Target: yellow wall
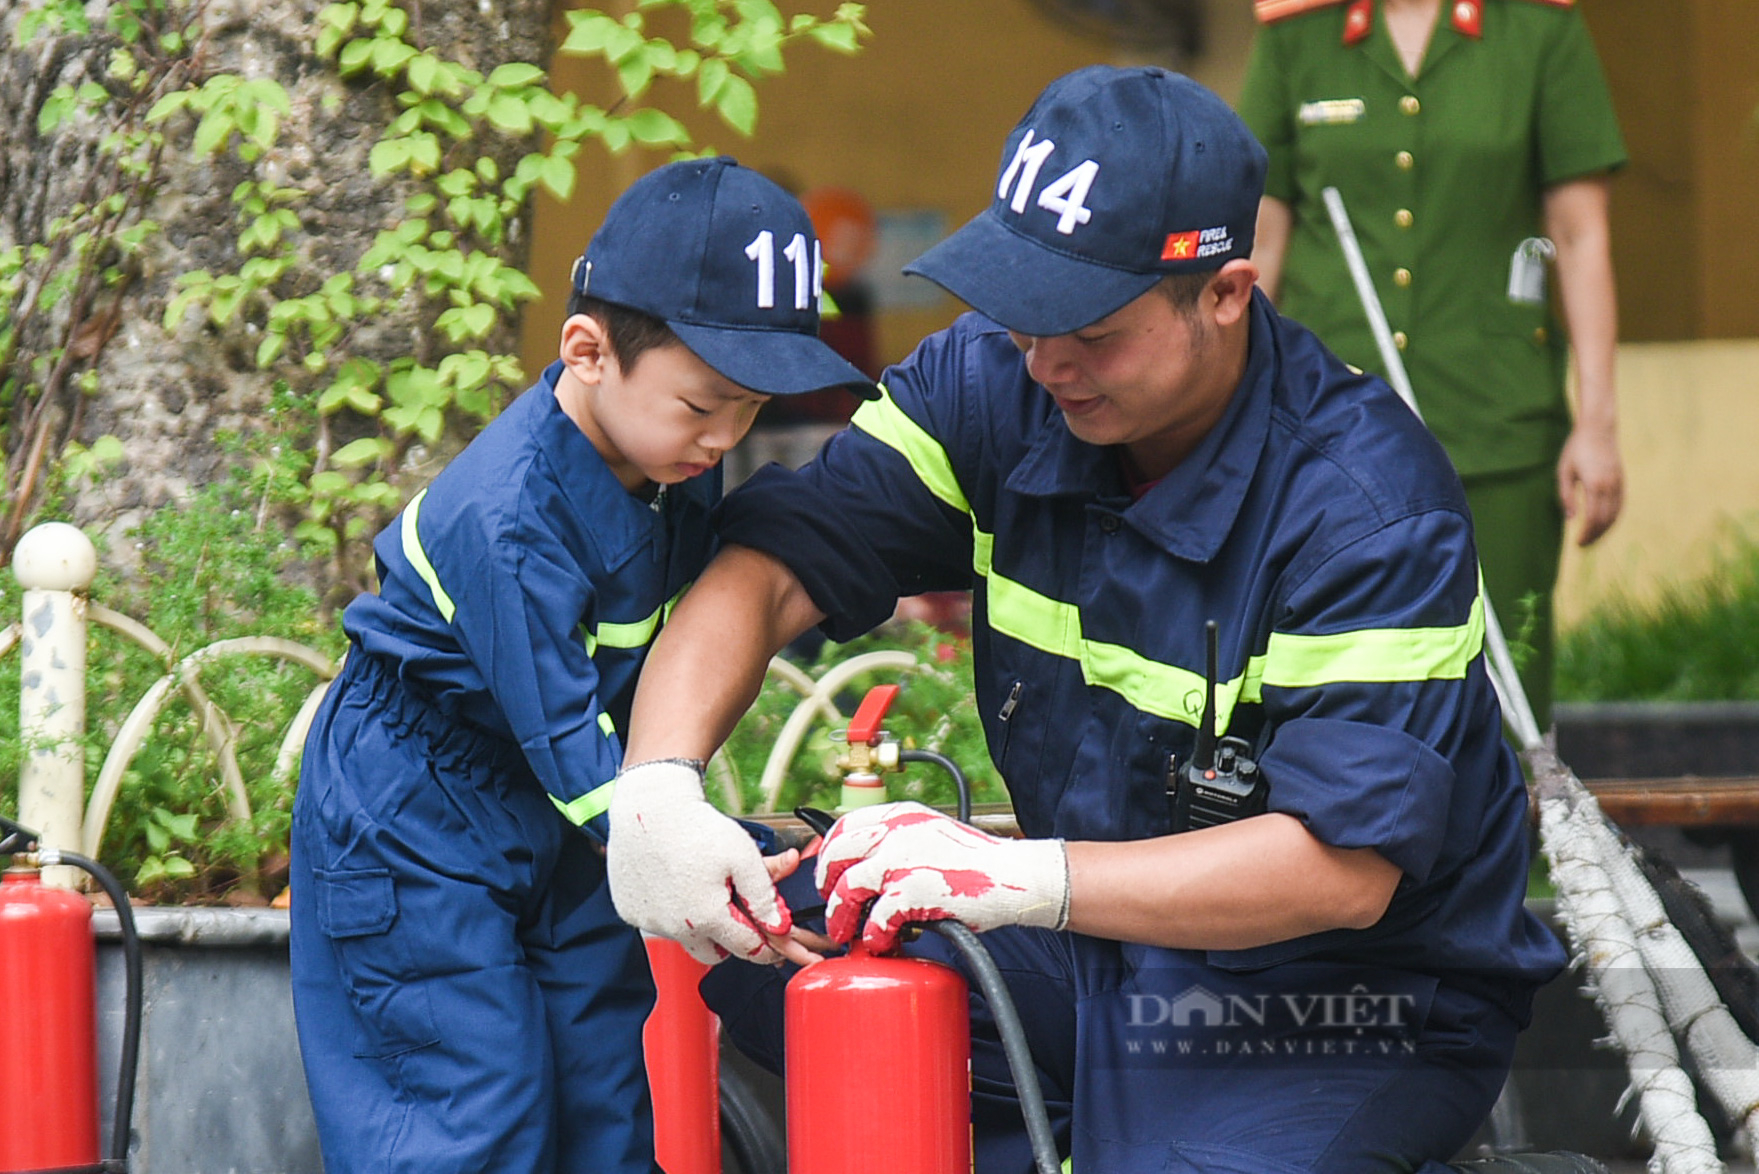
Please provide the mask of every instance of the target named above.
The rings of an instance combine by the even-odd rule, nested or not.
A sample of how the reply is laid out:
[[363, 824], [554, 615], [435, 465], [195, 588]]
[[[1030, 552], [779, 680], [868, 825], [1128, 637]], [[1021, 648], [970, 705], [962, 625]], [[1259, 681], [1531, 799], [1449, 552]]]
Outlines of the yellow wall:
[[[1566, 625], [1611, 593], [1647, 598], [1663, 585], [1704, 571], [1732, 526], [1759, 522], [1759, 463], [1745, 451], [1759, 436], [1759, 341], [1651, 341], [1759, 338], [1759, 122], [1759, 3], [1748, 0], [1579, 0], [1603, 57], [1633, 160], [1614, 185], [1614, 246], [1624, 339], [1619, 361], [1623, 445], [1629, 473], [1626, 515], [1599, 547], [1566, 555], [1558, 611]], [[747, 143], [706, 115], [693, 121], [698, 137], [804, 189], [821, 183], [854, 186], [880, 211], [936, 208], [955, 226], [984, 207], [1004, 135], [1050, 78], [1090, 62], [1152, 60], [1073, 35], [1045, 19], [1029, 0], [871, 0], [868, 17], [876, 36], [852, 59], [804, 46], [789, 55], [787, 74], [760, 84], [757, 138]], [[530, 371], [553, 355], [569, 267], [614, 194], [662, 158], [632, 153], [614, 160], [593, 149], [583, 152], [580, 190], [567, 208], [541, 199], [534, 232], [533, 274], [550, 296], [527, 315], [523, 354]], [[1230, 100], [1236, 97], [1253, 30], [1249, 0], [1208, 0], [1205, 54], [1182, 67]], [[959, 310], [949, 298], [936, 309], [882, 315], [878, 349], [892, 361]], [[559, 83], [602, 105], [616, 93], [611, 82], [575, 61], [557, 60], [553, 72]], [[693, 104], [688, 90], [661, 91], [660, 102], [673, 112]]]
[[1759, 340], [1632, 344], [1621, 346], [1618, 361], [1622, 443], [1627, 475], [1625, 511], [1617, 525], [1588, 551], [1567, 547], [1557, 601], [1560, 624], [1567, 627], [1598, 603], [1617, 596], [1636, 601], [1651, 599], [1665, 586], [1695, 580], [1713, 569], [1714, 558], [1740, 532], [1759, 537], [1759, 463], [1754, 454], [1759, 422]]
[[[880, 211], [939, 208], [953, 228], [985, 207], [1004, 137], [1048, 80], [1080, 66], [1112, 59], [1108, 46], [1065, 34], [1024, 0], [878, 0], [867, 7], [873, 36], [859, 55], [850, 58], [804, 44], [788, 53], [786, 74], [759, 83], [758, 133], [747, 142], [708, 115], [689, 120], [701, 140], [801, 190], [826, 183], [852, 187]], [[562, 314], [569, 268], [615, 193], [665, 158], [636, 152], [610, 161], [596, 147], [582, 152], [581, 186], [565, 210], [544, 196], [537, 207], [533, 254], [534, 279], [552, 296], [528, 313], [522, 351], [529, 372], [551, 357]], [[939, 310], [885, 315], [880, 322], [879, 355], [888, 362], [900, 358], [925, 334], [946, 324], [958, 309], [948, 298]], [[555, 83], [603, 106], [613, 99], [613, 83], [578, 60], [558, 58], [551, 69]], [[655, 101], [673, 113], [694, 105], [693, 90], [657, 82]], [[835, 5], [825, 0], [796, 6], [828, 13]]]

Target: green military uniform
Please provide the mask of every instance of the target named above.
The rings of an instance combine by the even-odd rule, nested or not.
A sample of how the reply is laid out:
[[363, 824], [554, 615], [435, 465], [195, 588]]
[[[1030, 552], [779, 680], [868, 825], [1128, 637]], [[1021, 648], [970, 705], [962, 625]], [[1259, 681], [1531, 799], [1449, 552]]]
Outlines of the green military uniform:
[[1259, 0], [1261, 27], [1248, 69], [1239, 111], [1270, 153], [1266, 193], [1289, 204], [1294, 219], [1282, 270], [1279, 309], [1310, 327], [1342, 358], [1365, 369], [1385, 373], [1320, 193], [1328, 185], [1340, 189], [1420, 406], [1465, 481], [1476, 518], [1487, 586], [1506, 630], [1536, 648], [1522, 675], [1543, 724], [1549, 720], [1551, 601], [1563, 532], [1553, 472], [1571, 423], [1563, 386], [1568, 348], [1551, 303], [1531, 287], [1523, 301], [1511, 297], [1511, 269], [1522, 242], [1542, 235], [1541, 195], [1549, 185], [1619, 167], [1626, 156], [1603, 75], [1582, 18], [1565, 0], [1445, 0], [1416, 78], [1408, 74], [1373, 0]]

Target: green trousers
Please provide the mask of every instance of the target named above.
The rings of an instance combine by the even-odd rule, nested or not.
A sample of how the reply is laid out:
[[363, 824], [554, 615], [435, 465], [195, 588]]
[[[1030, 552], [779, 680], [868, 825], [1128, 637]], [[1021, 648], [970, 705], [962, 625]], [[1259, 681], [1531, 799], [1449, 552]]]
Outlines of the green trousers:
[[1519, 667], [1519, 674], [1541, 732], [1550, 728], [1555, 654], [1553, 598], [1559, 567], [1565, 519], [1557, 496], [1555, 466], [1550, 464], [1536, 468], [1463, 479], [1473, 519], [1486, 588]]

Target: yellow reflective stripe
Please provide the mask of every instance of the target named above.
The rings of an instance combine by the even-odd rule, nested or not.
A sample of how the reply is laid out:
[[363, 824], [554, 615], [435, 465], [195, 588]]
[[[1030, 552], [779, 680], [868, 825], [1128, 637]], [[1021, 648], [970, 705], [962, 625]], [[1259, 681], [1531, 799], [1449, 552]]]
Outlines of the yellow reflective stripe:
[[574, 826], [581, 826], [608, 810], [615, 787], [615, 779], [601, 785], [586, 794], [566, 803], [551, 796], [554, 805]]
[[455, 614], [455, 605], [442, 586], [436, 572], [421, 545], [418, 529], [419, 509], [427, 491], [425, 487], [413, 497], [404, 510], [401, 523], [401, 541], [404, 555], [430, 590], [436, 607], [445, 621], [450, 622]]
[[988, 619], [993, 629], [1042, 651], [1076, 660], [1082, 660], [1079, 612], [1074, 606], [1041, 594], [1017, 582], [992, 572], [988, 577]]
[[1482, 595], [1474, 600], [1467, 623], [1457, 627], [1373, 629], [1319, 636], [1271, 634], [1263, 683], [1288, 688], [1314, 687], [1340, 681], [1384, 683], [1389, 682], [1463, 678], [1470, 662], [1482, 652], [1485, 626]]
[[[1475, 600], [1467, 623], [1458, 627], [1362, 630], [1319, 636], [1272, 633], [1266, 654], [1251, 658], [1241, 676], [1216, 684], [1217, 729], [1226, 730], [1237, 705], [1261, 702], [1263, 686], [1302, 688], [1350, 682], [1381, 683], [1461, 678], [1482, 647], [1484, 623], [1481, 597]], [[1149, 659], [1126, 647], [1085, 638], [1078, 609], [990, 571], [988, 581], [988, 620], [992, 629], [1042, 651], [1079, 662], [1085, 684], [1113, 690], [1140, 711], [1195, 726], [1201, 719], [1205, 681], [1200, 673]]]
[[958, 511], [970, 513], [969, 504], [958, 483], [945, 449], [927, 432], [900, 409], [881, 384], [881, 398], [864, 402], [853, 415], [851, 424], [903, 455], [919, 479], [931, 493]]
[[667, 619], [691, 584], [687, 584], [645, 619], [626, 623], [605, 623], [598, 625], [596, 632], [583, 632], [583, 638], [589, 656], [594, 655], [599, 647], [622, 649], [632, 649], [644, 647], [651, 641], [662, 622]]
[[601, 712], [597, 720], [597, 723], [602, 732], [608, 737], [615, 736], [616, 733], [614, 723], [608, 713]]

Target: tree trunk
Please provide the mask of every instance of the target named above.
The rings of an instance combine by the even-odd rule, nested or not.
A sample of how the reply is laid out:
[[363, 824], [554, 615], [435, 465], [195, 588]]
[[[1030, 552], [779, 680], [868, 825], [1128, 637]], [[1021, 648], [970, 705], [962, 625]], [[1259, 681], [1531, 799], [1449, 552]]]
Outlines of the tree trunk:
[[[107, 538], [109, 556], [126, 564], [132, 544], [126, 532], [144, 516], [221, 475], [229, 462], [217, 437], [261, 430], [277, 377], [301, 391], [323, 386], [331, 377], [285, 362], [267, 371], [256, 368], [263, 323], [247, 312], [218, 327], [193, 311], [170, 333], [161, 324], [180, 275], [195, 270], [231, 275], [242, 265], [233, 189], [254, 176], [304, 193], [291, 207], [301, 224], [289, 234], [297, 260], [273, 289], [278, 298], [310, 294], [328, 275], [351, 272], [378, 232], [398, 224], [415, 183], [403, 172], [389, 180], [371, 175], [367, 155], [398, 110], [382, 82], [341, 79], [334, 63], [315, 56], [317, 0], [212, 0], [162, 14], [160, 32], [189, 21], [188, 50], [172, 55], [159, 89], [224, 73], [279, 80], [292, 102], [274, 145], [252, 164], [234, 150], [210, 157], [190, 148], [196, 119], [181, 112], [158, 124], [166, 139], [150, 189], [122, 174], [101, 141], [121, 111], [138, 127], [156, 92], [134, 97], [112, 64], [125, 43], [105, 27], [107, 3], [86, 4], [90, 32], [42, 29], [19, 45], [15, 35], [28, 10], [15, 1], [0, 13], [0, 254], [10, 246], [56, 245], [55, 221], [99, 200], [112, 185], [141, 204], [105, 231], [127, 228], [127, 216], [157, 223], [134, 255], [100, 249], [96, 275], [43, 290], [54, 263], [14, 257], [16, 295], [8, 297], [0, 265], [0, 308], [18, 334], [9, 388], [3, 388], [8, 510], [0, 535], [0, 562], [48, 493], [61, 493], [60, 514]], [[411, 0], [409, 41], [486, 74], [504, 62], [548, 60], [549, 0]], [[384, 363], [408, 354], [432, 364], [449, 346], [433, 329], [437, 308], [410, 293], [348, 337], [346, 351]], [[60, 483], [47, 470], [68, 439], [89, 443], [106, 434], [122, 441], [124, 458], [97, 485]], [[98, 83], [111, 95], [103, 111], [72, 116], [39, 135], [38, 117], [59, 87]], [[511, 224], [500, 258], [523, 269], [526, 212]], [[401, 463], [440, 462], [461, 438], [436, 444], [448, 452], [403, 451]], [[492, 352], [514, 351], [511, 323], [481, 345]], [[504, 173], [529, 145], [501, 139]], [[366, 568], [338, 565], [332, 572], [358, 587]], [[359, 416], [348, 425], [359, 433], [377, 426]], [[351, 439], [347, 434], [319, 439], [332, 449]]]

